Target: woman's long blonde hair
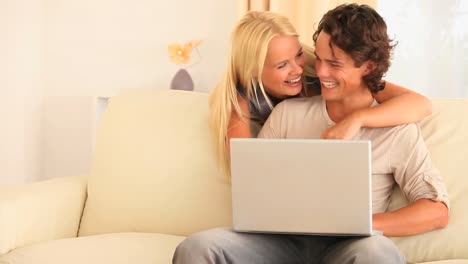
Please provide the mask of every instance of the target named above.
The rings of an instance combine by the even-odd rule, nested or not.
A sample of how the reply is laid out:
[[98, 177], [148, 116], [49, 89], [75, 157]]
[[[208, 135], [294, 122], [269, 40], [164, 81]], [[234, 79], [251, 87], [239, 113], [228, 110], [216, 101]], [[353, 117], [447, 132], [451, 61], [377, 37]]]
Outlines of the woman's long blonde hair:
[[[245, 14], [243, 18], [237, 24], [232, 33], [231, 40], [230, 54], [226, 71], [223, 77], [211, 92], [209, 100], [210, 114], [210, 126], [213, 132], [218, 159], [222, 169], [229, 176], [230, 160], [227, 151], [227, 144], [226, 140], [232, 111], [234, 110], [244, 121], [250, 123], [248, 119], [249, 114], [241, 110], [238, 99], [238, 89], [244, 89], [244, 94], [248, 99], [252, 98], [256, 98], [257, 91], [260, 91], [266, 99], [272, 109], [273, 105], [266, 93], [261, 78], [268, 49], [268, 46], [272, 38], [278, 35], [285, 36], [299, 36], [294, 27], [286, 17], [273, 12], [263, 11], [252, 11]], [[313, 51], [309, 48], [305, 48], [305, 52], [310, 53]], [[310, 66], [306, 66], [305, 71], [311, 70]]]

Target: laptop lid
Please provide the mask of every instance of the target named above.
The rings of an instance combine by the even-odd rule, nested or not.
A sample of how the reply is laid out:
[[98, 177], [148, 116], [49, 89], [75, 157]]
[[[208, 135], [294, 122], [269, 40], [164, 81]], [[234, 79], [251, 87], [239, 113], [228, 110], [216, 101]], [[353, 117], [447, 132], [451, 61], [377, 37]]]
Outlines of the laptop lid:
[[371, 141], [304, 139], [267, 139], [237, 138], [231, 140], [231, 167], [232, 189], [233, 225], [235, 231], [337, 235], [372, 235], [371, 158]]

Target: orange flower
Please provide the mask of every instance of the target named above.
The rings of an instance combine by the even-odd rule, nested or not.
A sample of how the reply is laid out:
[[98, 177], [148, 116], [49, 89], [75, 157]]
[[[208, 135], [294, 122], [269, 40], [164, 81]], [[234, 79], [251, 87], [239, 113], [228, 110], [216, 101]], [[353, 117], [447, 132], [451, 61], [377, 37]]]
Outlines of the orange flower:
[[168, 46], [168, 50], [170, 58], [173, 62], [179, 65], [182, 64], [186, 64], [190, 62], [190, 57], [192, 50], [198, 46], [203, 41], [199, 40], [193, 40], [186, 43], [182, 46], [180, 44], [176, 43], [171, 44]]

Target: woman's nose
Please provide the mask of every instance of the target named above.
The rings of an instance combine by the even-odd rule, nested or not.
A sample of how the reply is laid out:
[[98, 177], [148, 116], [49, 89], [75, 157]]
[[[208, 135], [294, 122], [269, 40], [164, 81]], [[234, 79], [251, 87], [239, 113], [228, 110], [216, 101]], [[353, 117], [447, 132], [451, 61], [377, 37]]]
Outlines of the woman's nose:
[[303, 66], [297, 63], [294, 63], [293, 65], [293, 69], [292, 71], [293, 75], [301, 75], [303, 72]]

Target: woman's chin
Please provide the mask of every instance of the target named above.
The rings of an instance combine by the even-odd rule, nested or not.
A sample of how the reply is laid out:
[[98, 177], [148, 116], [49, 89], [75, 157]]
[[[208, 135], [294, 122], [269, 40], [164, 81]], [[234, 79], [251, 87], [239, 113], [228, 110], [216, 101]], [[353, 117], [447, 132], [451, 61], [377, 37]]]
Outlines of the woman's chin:
[[288, 92], [289, 96], [296, 96], [301, 93], [302, 89], [302, 85], [298, 85], [300, 86], [290, 87], [288, 87]]
[[302, 85], [290, 86], [292, 85], [285, 85], [283, 84], [280, 89], [282, 90], [271, 91], [273, 90], [267, 91], [270, 95], [271, 95], [277, 98], [282, 99], [283, 99], [296, 96], [300, 94], [302, 90]]

